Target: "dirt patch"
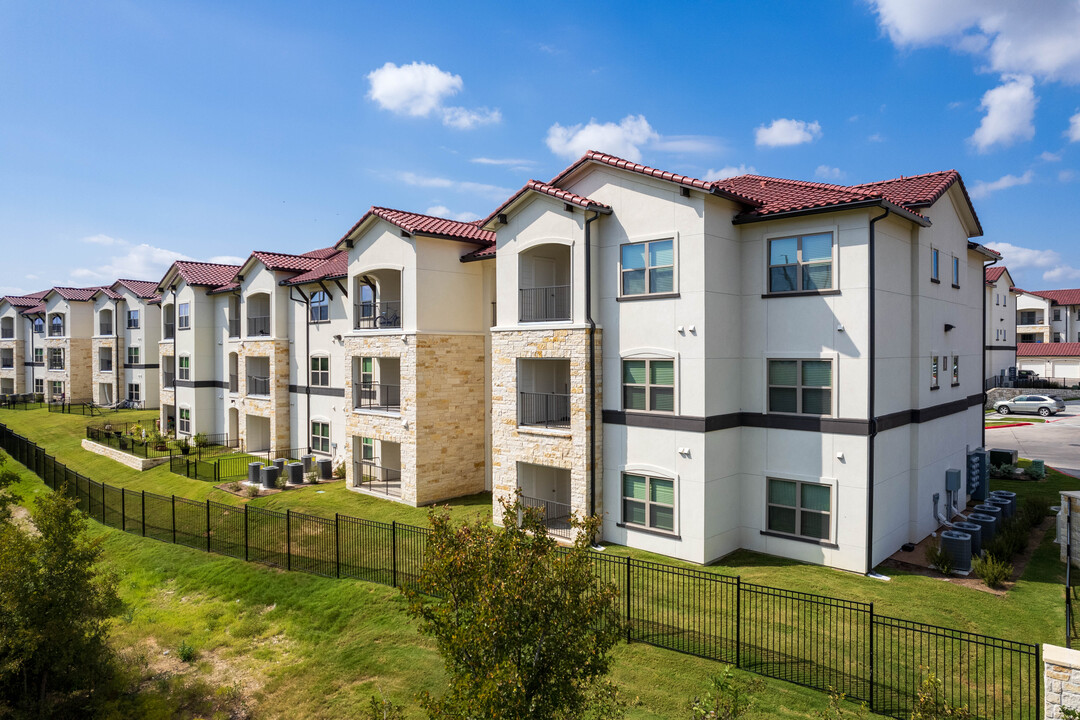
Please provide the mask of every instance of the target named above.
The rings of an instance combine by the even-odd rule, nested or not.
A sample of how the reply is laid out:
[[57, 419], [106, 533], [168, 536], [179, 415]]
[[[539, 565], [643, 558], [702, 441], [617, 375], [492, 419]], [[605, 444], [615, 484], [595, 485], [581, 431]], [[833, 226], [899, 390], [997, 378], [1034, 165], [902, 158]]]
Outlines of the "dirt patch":
[[198, 652], [196, 658], [190, 663], [183, 662], [178, 656], [176, 648], [163, 648], [155, 637], [149, 636], [136, 645], [120, 653], [128, 662], [144, 666], [143, 683], [148, 687], [163, 677], [178, 676], [193, 678], [201, 676], [218, 687], [231, 687], [240, 695], [246, 705], [252, 706], [254, 697], [263, 687], [265, 677], [254, 669], [227, 659], [221, 649]]
[[264, 497], [286, 491], [298, 491], [328, 485], [337, 482], [343, 482], [343, 479], [333, 479], [329, 480], [321, 480], [313, 484], [306, 483], [302, 485], [287, 485], [283, 488], [268, 489], [260, 486], [258, 495], [249, 495], [249, 486], [240, 481], [229, 481], [215, 486], [214, 488], [230, 494], [246, 501], [258, 497]]
[[20, 505], [13, 505], [11, 508], [13, 524], [21, 529], [26, 531], [33, 535], [39, 534], [36, 527], [32, 522], [30, 513], [28, 509]]

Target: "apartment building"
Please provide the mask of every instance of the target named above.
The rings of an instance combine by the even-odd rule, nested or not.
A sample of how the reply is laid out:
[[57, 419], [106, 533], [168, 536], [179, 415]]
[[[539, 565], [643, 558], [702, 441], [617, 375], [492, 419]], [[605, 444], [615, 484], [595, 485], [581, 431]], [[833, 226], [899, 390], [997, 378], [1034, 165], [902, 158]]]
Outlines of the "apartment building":
[[1080, 342], [1080, 289], [1062, 289], [1060, 290], [1030, 291], [1020, 290], [1017, 302], [1017, 341], [1023, 343], [1049, 343]]
[[1009, 369], [1017, 366], [1017, 300], [1019, 293], [1006, 266], [992, 266], [986, 268], [985, 282], [986, 286], [984, 302], [985, 308], [985, 378], [997, 378], [999, 383], [1009, 378]]
[[[0, 299], [0, 395], [22, 394], [35, 392], [34, 371], [36, 357], [40, 357], [40, 365], [44, 368], [44, 350], [40, 341], [44, 335], [44, 319], [38, 314], [44, 309], [43, 298], [48, 291], [42, 291], [26, 296], [6, 296]], [[39, 393], [44, 393], [44, 380], [42, 376]]]
[[110, 407], [123, 399], [139, 407], [156, 408], [159, 400], [159, 347], [161, 315], [156, 292], [157, 282], [121, 279], [109, 286], [100, 288], [92, 295], [94, 306], [94, 334], [92, 340], [92, 384], [93, 402]]
[[88, 402], [93, 399], [92, 340], [94, 333], [94, 296], [100, 287], [81, 288], [55, 287], [45, 293], [40, 304], [23, 312], [32, 318], [35, 343], [32, 370], [33, 391], [43, 388], [44, 398], [49, 401]]
[[1037, 343], [1018, 343], [1016, 353], [1017, 369], [1034, 373], [1038, 379], [1058, 383], [1066, 387], [1074, 387], [1080, 384], [1080, 342], [1057, 342], [1051, 343], [1039, 342]]
[[967, 499], [963, 488], [947, 485], [947, 470], [963, 470], [968, 452], [981, 443], [984, 263], [999, 256], [970, 240], [982, 231], [958, 173], [946, 172], [849, 187], [752, 176], [707, 183], [591, 151], [549, 183], [531, 182], [483, 222], [497, 243], [476, 262], [495, 266], [499, 322], [491, 329], [492, 483], [496, 501], [517, 490], [556, 518], [575, 512], [602, 514], [605, 540], [702, 563], [743, 548], [864, 572], [909, 541], [922, 539]]

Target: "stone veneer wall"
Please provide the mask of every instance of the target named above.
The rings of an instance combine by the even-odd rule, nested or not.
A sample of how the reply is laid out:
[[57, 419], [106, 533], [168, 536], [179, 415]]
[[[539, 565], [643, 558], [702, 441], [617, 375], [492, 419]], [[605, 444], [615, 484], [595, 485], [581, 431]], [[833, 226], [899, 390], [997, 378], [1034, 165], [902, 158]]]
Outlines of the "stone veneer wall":
[[[400, 444], [401, 488], [401, 501], [416, 506], [417, 502], [417, 434], [416, 373], [417, 339], [415, 335], [404, 336], [399, 333], [391, 335], [353, 336], [345, 338], [346, 371], [345, 376], [345, 390], [346, 442], [345, 455], [347, 487], [352, 488], [355, 482], [354, 461], [354, 438], [366, 437]], [[400, 414], [357, 411], [353, 409], [354, 357], [398, 358], [400, 370]]]
[[[91, 361], [92, 369], [92, 396], [95, 402], [102, 404], [103, 400], [100, 396], [100, 383], [112, 385], [112, 395], [113, 403], [123, 398], [117, 381], [118, 375], [116, 371], [118, 367], [122, 373], [125, 351], [122, 338], [118, 339], [92, 339]], [[101, 373], [100, 368], [99, 350], [106, 347], [110, 352], [113, 362], [113, 371]], [[114, 345], [118, 345], [120, 349], [120, 355], [115, 352]]]
[[1042, 648], [1044, 671], [1044, 719], [1055, 720], [1063, 717], [1062, 708], [1080, 710], [1080, 651], [1044, 644]]
[[[247, 448], [247, 415], [270, 418], [270, 439], [273, 450], [284, 450], [290, 448], [290, 425], [291, 419], [289, 385], [290, 348], [288, 340], [247, 340], [238, 344], [238, 381], [240, 398], [236, 406], [239, 411], [239, 437], [243, 447]], [[247, 360], [251, 357], [269, 357], [270, 389], [270, 398], [253, 398], [247, 396]], [[305, 429], [301, 436], [307, 438], [309, 430]]]
[[[54, 381], [63, 381], [66, 400], [87, 400], [92, 398], [92, 366], [91, 359], [92, 341], [88, 338], [46, 338], [44, 342], [44, 357], [46, 365], [45, 386], [46, 396], [50, 393], [50, 383]], [[64, 370], [48, 370], [49, 350], [57, 347], [64, 348]]]
[[9, 369], [0, 369], [0, 378], [13, 379], [13, 392], [18, 394], [29, 392], [26, 388], [25, 355], [24, 340], [0, 340], [0, 349], [12, 350], [13, 367]]
[[[597, 371], [596, 417], [590, 419], [588, 403], [590, 381], [587, 330], [583, 329], [492, 331], [492, 386], [491, 393], [492, 415], [492, 472], [493, 510], [495, 522], [502, 523], [501, 499], [512, 495], [518, 487], [517, 466], [519, 462], [568, 469], [571, 481], [570, 496], [572, 510], [583, 515], [588, 511], [589, 484], [592, 457], [597, 459], [594, 514], [603, 515], [602, 472], [602, 424], [599, 420], [602, 410], [602, 338], [600, 329], [595, 331], [595, 360]], [[517, 411], [517, 363], [518, 359], [546, 358], [570, 360], [571, 421], [569, 430], [519, 427]], [[588, 452], [589, 429], [592, 422], [597, 422], [594, 453]]]
[[485, 425], [486, 388], [485, 383], [485, 335], [416, 335], [415, 397], [416, 401], [416, 505], [423, 505], [484, 491], [486, 454]]
[[81, 446], [84, 450], [104, 456], [141, 472], [170, 462], [169, 456], [150, 458], [140, 458], [111, 447], [86, 439], [82, 439]]

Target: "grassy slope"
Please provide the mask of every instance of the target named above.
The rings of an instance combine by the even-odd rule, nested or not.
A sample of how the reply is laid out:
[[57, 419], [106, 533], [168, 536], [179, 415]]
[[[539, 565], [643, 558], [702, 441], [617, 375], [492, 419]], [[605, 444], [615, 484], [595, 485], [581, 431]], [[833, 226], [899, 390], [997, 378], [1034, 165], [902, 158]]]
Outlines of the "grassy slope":
[[[833, 569], [744, 551], [736, 552], [704, 570], [727, 575], [739, 575], [748, 582], [874, 603], [876, 613], [1014, 640], [1063, 644], [1064, 640], [1063, 571], [1051, 530], [1043, 541], [1020, 581], [1003, 598], [920, 575], [892, 572], [888, 583]], [[79, 445], [86, 418], [35, 411], [0, 411], [0, 421], [49, 449], [60, 459], [94, 479], [165, 494], [174, 493], [195, 499], [211, 498], [236, 505], [241, 499], [213, 489], [211, 484], [174, 475], [162, 467], [141, 474], [105, 458], [83, 451]], [[350, 492], [340, 482], [320, 487], [322, 494], [309, 487], [256, 500], [255, 504], [282, 510], [286, 507], [328, 517], [335, 512], [376, 520], [426, 525], [427, 510]], [[1024, 496], [1038, 496], [1056, 505], [1060, 489], [1080, 489], [1080, 481], [1052, 471], [1042, 483], [992, 481], [992, 489], [1010, 489]], [[451, 511], [460, 519], [477, 515], [491, 516], [487, 494], [456, 501]], [[676, 560], [618, 546], [609, 546], [606, 552], [679, 565]]]
[[[88, 522], [89, 531], [104, 542], [106, 565], [121, 576], [120, 592], [130, 611], [113, 622], [113, 641], [118, 648], [136, 648], [160, 661], [165, 648], [174, 656], [182, 640], [199, 652], [192, 672], [217, 685], [238, 684], [252, 692], [259, 718], [333, 718], [357, 716], [373, 693], [382, 692], [396, 702], [410, 705], [409, 718], [421, 717], [414, 697], [424, 690], [440, 692], [444, 678], [441, 661], [429, 640], [419, 635], [397, 591], [379, 585], [326, 579], [276, 570], [137, 537]], [[624, 693], [641, 701], [628, 717], [655, 720], [685, 716], [688, 699], [704, 691], [718, 664], [637, 644], [618, 648], [612, 677]], [[768, 679], [749, 718], [805, 719], [818, 717], [826, 702], [822, 693]], [[16, 489], [30, 505], [36, 493], [50, 491], [24, 470], [24, 481]]]

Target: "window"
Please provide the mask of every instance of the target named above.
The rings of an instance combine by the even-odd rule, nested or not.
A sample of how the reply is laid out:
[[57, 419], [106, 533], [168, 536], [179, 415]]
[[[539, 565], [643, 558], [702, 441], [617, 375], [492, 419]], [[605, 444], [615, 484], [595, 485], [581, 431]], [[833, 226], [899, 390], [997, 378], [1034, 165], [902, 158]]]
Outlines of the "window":
[[135, 383], [129, 383], [127, 391], [127, 400], [134, 402], [141, 402], [141, 389], [139, 384]]
[[833, 288], [832, 257], [833, 237], [831, 232], [810, 235], [773, 239], [768, 241], [769, 253], [769, 293], [827, 290]]
[[939, 356], [931, 356], [931, 389], [937, 389], [939, 386]]
[[310, 322], [315, 323], [327, 322], [329, 319], [329, 306], [327, 294], [321, 290], [312, 294], [310, 301]]
[[952, 355], [952, 386], [956, 386], [959, 385], [958, 367], [959, 355]]
[[33, 362], [37, 364], [44, 364], [44, 352], [43, 348], [34, 348], [33, 357]]
[[373, 358], [369, 357], [361, 357], [360, 372], [360, 382], [362, 387], [369, 388], [373, 385]]
[[1063, 333], [1058, 332], [1054, 332], [1054, 340], [1052, 340], [1056, 343], [1060, 343], [1064, 341], [1064, 337]]
[[140, 364], [140, 348], [137, 346], [132, 346], [127, 349], [127, 365], [136, 365]]
[[952, 286], [955, 288], [959, 288], [959, 259], [953, 255], [952, 260]]
[[330, 434], [329, 423], [321, 422], [311, 422], [311, 449], [313, 452], [330, 453]]
[[364, 462], [373, 462], [375, 458], [374, 445], [374, 438], [363, 437], [361, 440], [361, 460]]
[[311, 378], [310, 383], [312, 386], [329, 387], [329, 358], [324, 356], [320, 357], [313, 357], [310, 359], [311, 371]]
[[636, 295], [674, 292], [674, 244], [672, 239], [622, 245], [621, 251], [622, 295]]
[[674, 412], [674, 360], [624, 360], [623, 386], [624, 410], [633, 410], [659, 412]]
[[768, 360], [768, 398], [769, 412], [827, 415], [832, 414], [832, 362], [828, 360]]
[[53, 370], [64, 370], [64, 348], [49, 348], [49, 364], [48, 369]]
[[1002, 332], [1002, 339], [1003, 341], [1007, 341], [1007, 330], [1003, 329]]
[[652, 477], [640, 474], [623, 473], [623, 519], [625, 524], [643, 527], [668, 532], [675, 532], [675, 507], [674, 480], [667, 478]]
[[1033, 311], [1020, 311], [1020, 325], [1031, 325], [1036, 324], [1036, 313]]
[[40, 334], [44, 333], [45, 328], [45, 324], [43, 319], [39, 317], [33, 319], [33, 332]]
[[34, 392], [40, 394], [44, 394], [44, 378], [34, 378]]
[[189, 408], [180, 408], [179, 413], [178, 432], [186, 434], [190, 434], [191, 430], [191, 412]]
[[64, 394], [64, 383], [61, 381], [50, 381], [51, 395], [54, 397], [62, 397]]
[[178, 379], [183, 380], [190, 380], [190, 356], [180, 356], [178, 360]]
[[931, 282], [940, 282], [939, 269], [939, 250], [935, 248], [932, 248], [931, 269]]
[[177, 325], [179, 329], [190, 329], [190, 303], [180, 303], [178, 307], [177, 318]]
[[50, 325], [50, 336], [63, 336], [64, 332], [64, 321], [63, 316], [56, 315], [52, 317]]
[[767, 492], [767, 529], [772, 532], [818, 540], [829, 540], [831, 536], [831, 486], [821, 484], [769, 478]]
[[137, 310], [129, 310], [127, 314], [127, 329], [137, 329], [140, 327], [139, 316], [140, 312]]
[[1060, 321], [1061, 319], [1061, 311], [1058, 307], [1053, 310], [1053, 320], [1056, 321]]
[[1000, 295], [996, 293], [995, 294], [995, 305], [1000, 305]]

